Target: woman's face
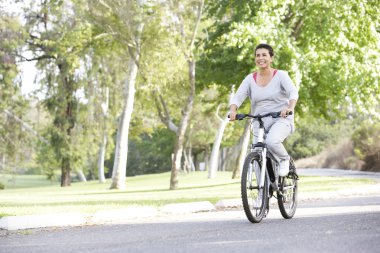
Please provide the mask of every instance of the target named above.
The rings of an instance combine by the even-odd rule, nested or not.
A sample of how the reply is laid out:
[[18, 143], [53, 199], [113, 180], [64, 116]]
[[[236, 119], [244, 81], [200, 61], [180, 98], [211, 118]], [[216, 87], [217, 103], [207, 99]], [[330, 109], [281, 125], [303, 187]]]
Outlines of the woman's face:
[[256, 50], [255, 58], [256, 66], [261, 69], [269, 68], [270, 67], [273, 60], [269, 53], [269, 50], [264, 48], [260, 48]]

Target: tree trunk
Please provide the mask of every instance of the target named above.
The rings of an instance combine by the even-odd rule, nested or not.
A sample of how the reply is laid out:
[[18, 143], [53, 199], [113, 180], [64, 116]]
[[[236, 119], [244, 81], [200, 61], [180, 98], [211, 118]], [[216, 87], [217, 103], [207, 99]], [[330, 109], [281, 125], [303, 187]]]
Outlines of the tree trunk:
[[77, 175], [78, 177], [80, 182], [87, 182], [87, 180], [84, 174], [83, 170], [79, 170], [77, 171]]
[[109, 90], [107, 87], [105, 93], [106, 96], [105, 101], [106, 99], [105, 103], [102, 103], [103, 123], [103, 136], [101, 146], [99, 151], [98, 164], [98, 177], [99, 183], [103, 183], [107, 180], [105, 180], [104, 165], [106, 151], [107, 143], [107, 123], [106, 125], [109, 102]]
[[129, 127], [134, 103], [135, 87], [135, 83], [137, 75], [138, 70], [138, 66], [132, 57], [129, 61], [129, 71], [127, 79], [125, 83], [126, 96], [124, 105], [122, 113], [119, 119], [119, 125], [118, 127], [117, 138], [115, 156], [112, 177], [112, 181], [110, 189], [125, 189], [125, 182], [127, 159], [128, 147]]
[[128, 75], [125, 84], [125, 100], [122, 113], [119, 119], [119, 124], [118, 129], [114, 163], [112, 175], [112, 181], [110, 189], [125, 189], [126, 166], [127, 164], [128, 142], [129, 129], [134, 102], [135, 90], [135, 84], [138, 71], [138, 67], [140, 56], [140, 42], [141, 34], [145, 23], [138, 23], [136, 26], [136, 32], [134, 36], [134, 40], [136, 48], [129, 47], [130, 57], [128, 67]]
[[99, 183], [104, 183], [105, 181], [104, 164], [106, 150], [107, 140], [107, 135], [104, 131], [101, 146], [99, 151], [98, 164], [98, 177]]
[[[184, 109], [182, 115], [182, 119], [180, 125], [178, 129], [177, 136], [172, 164], [170, 183], [170, 189], [173, 190], [178, 188], [178, 173], [180, 166], [185, 136], [186, 131], [193, 107], [195, 92], [195, 66], [194, 45], [202, 15], [203, 8], [204, 4], [204, 0], [201, 0], [198, 5], [197, 16], [197, 20], [194, 27], [190, 41], [187, 54], [184, 52], [188, 65], [188, 69], [190, 88], [190, 92]], [[185, 30], [184, 28], [185, 26], [182, 18], [180, 14], [179, 20], [181, 20], [180, 27], [180, 33], [184, 42], [186, 42]], [[187, 44], [184, 43], [184, 47]]]
[[241, 145], [240, 146], [240, 153], [237, 160], [237, 163], [233, 171], [232, 179], [233, 177], [233, 179], [242, 177], [241, 176], [241, 174], [248, 148], [250, 137], [250, 121], [247, 120], [245, 126], [243, 134], [240, 140]]
[[187, 152], [189, 162], [190, 164], [190, 171], [195, 171], [195, 167], [192, 155], [192, 147], [191, 144], [188, 150], [188, 154]]
[[[223, 134], [226, 126], [229, 120], [228, 119], [228, 111], [224, 118], [220, 118], [218, 114], [219, 108], [219, 106], [216, 115], [220, 120], [220, 124], [215, 139], [213, 146], [210, 160], [210, 164], [208, 176], [209, 179], [215, 178], [218, 167], [219, 153], [220, 147], [222, 140]], [[234, 86], [233, 84], [231, 91], [229, 99], [230, 103], [232, 99], [235, 92], [234, 91]]]
[[223, 135], [225, 128], [228, 122], [227, 115], [226, 115], [225, 119], [221, 120], [218, 131], [216, 135], [211, 154], [209, 166], [208, 177], [210, 179], [215, 178], [218, 167], [219, 154], [220, 152], [219, 151]]
[[186, 151], [186, 147], [183, 151], [184, 162], [183, 167], [184, 172], [188, 173], [190, 172], [189, 163], [188, 157]]
[[70, 171], [70, 163], [68, 159], [67, 158], [63, 158], [62, 160], [61, 169], [61, 187], [68, 186], [72, 185], [71, 184]]
[[[59, 149], [70, 149], [72, 144], [70, 142], [71, 134], [76, 122], [76, 118], [75, 107], [76, 107], [75, 98], [73, 95], [75, 91], [74, 86], [74, 78], [70, 73], [69, 75], [68, 64], [65, 60], [62, 63], [58, 64], [63, 88], [63, 93], [59, 95], [66, 104], [66, 107], [61, 106], [63, 111], [60, 111], [56, 114], [54, 123], [56, 127], [60, 129], [62, 132], [66, 131], [66, 134], [61, 141]], [[71, 169], [71, 159], [70, 155], [61, 153], [60, 156], [62, 157], [61, 172], [62, 170], [61, 179], [61, 185], [62, 187], [71, 185], [71, 179], [70, 175]]]
[[190, 91], [189, 96], [182, 115], [182, 119], [178, 129], [177, 136], [172, 164], [170, 183], [170, 189], [173, 190], [178, 188], [178, 172], [181, 167], [181, 161], [186, 131], [190, 117], [193, 107], [195, 92], [195, 59], [190, 59], [192, 60], [188, 60], [189, 72]]

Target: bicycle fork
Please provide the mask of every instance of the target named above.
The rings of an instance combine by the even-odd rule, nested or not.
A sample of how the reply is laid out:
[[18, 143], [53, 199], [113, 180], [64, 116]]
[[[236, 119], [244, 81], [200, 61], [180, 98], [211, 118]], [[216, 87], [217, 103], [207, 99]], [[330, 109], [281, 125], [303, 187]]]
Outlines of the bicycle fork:
[[[266, 155], [267, 153], [267, 149], [265, 145], [263, 145], [262, 148], [262, 154], [261, 159], [262, 157], [262, 162], [260, 174], [259, 188], [262, 189], [263, 189], [265, 180], [266, 165], [267, 159]], [[258, 141], [257, 143], [262, 145], [264, 140], [264, 130], [263, 123], [264, 122], [260, 121], [260, 127], [258, 133]]]
[[267, 149], [265, 146], [262, 151], [262, 164], [260, 174], [260, 178], [259, 185], [260, 189], [263, 189], [264, 187], [266, 167], [267, 158], [266, 157]]

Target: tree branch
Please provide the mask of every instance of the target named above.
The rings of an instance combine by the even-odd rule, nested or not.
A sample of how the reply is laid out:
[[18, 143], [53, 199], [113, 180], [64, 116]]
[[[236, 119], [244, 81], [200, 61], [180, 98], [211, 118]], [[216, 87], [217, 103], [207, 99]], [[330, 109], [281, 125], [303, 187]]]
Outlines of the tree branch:
[[215, 116], [221, 121], [223, 121], [223, 119], [224, 118], [220, 117], [219, 113], [220, 107], [222, 105], [219, 104], [215, 113]]
[[195, 40], [199, 26], [201, 20], [204, 3], [204, 0], [200, 0], [200, 2], [198, 4], [197, 16], [197, 20], [193, 32], [190, 44], [189, 51], [192, 53]]
[[[159, 116], [161, 120], [168, 128], [169, 129], [176, 133], [178, 132], [178, 127], [175, 125], [170, 116], [170, 114], [165, 101], [164, 100], [161, 94], [157, 94], [159, 93], [156, 91], [151, 92], [153, 93], [155, 101]], [[162, 110], [163, 108], [163, 112]]]
[[37, 61], [45, 59], [56, 59], [56, 57], [49, 55], [43, 55], [38, 57], [28, 58], [21, 55], [16, 55], [22, 59], [20, 62], [26, 61], [30, 62], [31, 61]]
[[295, 38], [296, 39], [297, 39], [299, 35], [303, 24], [303, 20], [301, 19], [299, 19], [296, 24], [292, 32], [291, 36]]
[[50, 144], [49, 143], [45, 138], [40, 135], [28, 124], [18, 117], [8, 110], [6, 109], [2, 110], [9, 116], [10, 116], [18, 122], [27, 130], [37, 137], [46, 144]]

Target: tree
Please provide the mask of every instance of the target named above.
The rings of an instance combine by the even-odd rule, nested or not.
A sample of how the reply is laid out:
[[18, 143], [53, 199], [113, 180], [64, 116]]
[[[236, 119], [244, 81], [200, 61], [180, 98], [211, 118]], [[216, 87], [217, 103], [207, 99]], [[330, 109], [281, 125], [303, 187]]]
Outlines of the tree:
[[74, 132], [80, 130], [75, 128], [77, 121], [79, 101], [77, 93], [80, 89], [80, 75], [77, 70], [79, 69], [81, 57], [85, 55], [91, 40], [91, 28], [88, 23], [84, 22], [76, 11], [75, 2], [52, 1], [44, 1], [40, 4], [32, 5], [25, 14], [27, 21], [27, 28], [29, 36], [28, 42], [29, 50], [33, 53], [33, 57], [22, 56], [26, 61], [38, 61], [38, 67], [44, 75], [43, 83], [46, 82], [46, 89], [47, 93], [44, 102], [49, 112], [54, 116], [53, 125], [49, 131], [50, 140], [49, 141], [54, 148], [55, 155], [61, 167], [61, 186], [69, 186], [71, 183], [70, 173], [74, 165], [81, 157], [81, 152], [83, 151], [73, 137]]
[[[182, 111], [182, 116], [181, 121], [178, 127], [176, 144], [175, 145], [172, 165], [170, 183], [170, 189], [173, 190], [178, 188], [178, 172], [181, 167], [181, 161], [183, 150], [185, 135], [193, 106], [196, 85], [195, 74], [196, 58], [194, 52], [194, 46], [196, 37], [198, 32], [198, 28], [201, 20], [204, 3], [203, 0], [196, 2], [196, 6], [197, 11], [195, 19], [196, 20], [193, 27], [190, 31], [190, 36], [186, 34], [184, 17], [180, 7], [184, 7], [177, 2], [173, 2], [174, 12], [177, 15], [179, 23], [179, 31], [181, 35], [184, 56], [188, 64], [188, 70], [190, 90], [186, 103]], [[191, 5], [188, 7], [192, 7]]]
[[[141, 52], [143, 43], [149, 41], [151, 34], [144, 33], [143, 29], [146, 24], [150, 25], [149, 20], [159, 17], [156, 11], [158, 10], [156, 2], [139, 0], [133, 1], [116, 1], [108, 0], [106, 1], [97, 1], [89, 6], [93, 19], [97, 21], [97, 25], [103, 30], [105, 36], [109, 36], [120, 44], [120, 46], [128, 50], [122, 53], [127, 64], [127, 73], [124, 84], [124, 100], [121, 113], [119, 119], [119, 124], [118, 128], [114, 163], [112, 177], [111, 189], [125, 189], [125, 180], [127, 160], [129, 131], [135, 96], [135, 88], [142, 56]], [[157, 22], [152, 22], [153, 26]]]

